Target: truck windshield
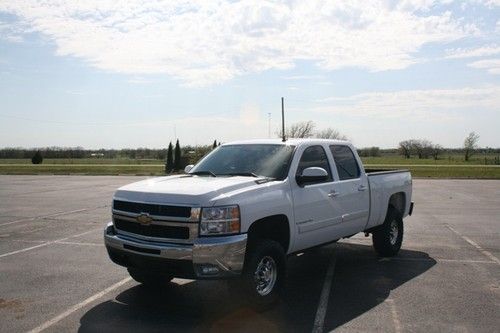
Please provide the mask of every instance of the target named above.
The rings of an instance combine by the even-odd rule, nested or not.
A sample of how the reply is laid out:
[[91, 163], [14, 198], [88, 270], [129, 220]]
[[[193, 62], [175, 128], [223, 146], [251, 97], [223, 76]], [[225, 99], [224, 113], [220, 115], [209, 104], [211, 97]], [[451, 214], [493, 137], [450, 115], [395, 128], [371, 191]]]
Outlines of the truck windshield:
[[243, 145], [227, 145], [221, 146], [201, 160], [190, 172], [192, 174], [210, 174], [218, 176], [234, 176], [238, 175], [247, 176], [263, 176], [281, 180], [286, 178], [295, 146], [275, 144], [245, 144]]

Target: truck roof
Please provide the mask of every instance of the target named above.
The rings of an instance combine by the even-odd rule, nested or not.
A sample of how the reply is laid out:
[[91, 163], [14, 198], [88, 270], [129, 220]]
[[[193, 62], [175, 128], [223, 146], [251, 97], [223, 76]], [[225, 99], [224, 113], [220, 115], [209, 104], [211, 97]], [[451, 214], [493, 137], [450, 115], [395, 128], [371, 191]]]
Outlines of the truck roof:
[[306, 143], [321, 143], [344, 144], [350, 144], [350, 141], [331, 139], [305, 138], [292, 138], [288, 139], [283, 143], [282, 139], [276, 138], [278, 139], [262, 139], [242, 140], [224, 143], [222, 146], [227, 145], [234, 145], [257, 144], [274, 144], [293, 145], [297, 146]]

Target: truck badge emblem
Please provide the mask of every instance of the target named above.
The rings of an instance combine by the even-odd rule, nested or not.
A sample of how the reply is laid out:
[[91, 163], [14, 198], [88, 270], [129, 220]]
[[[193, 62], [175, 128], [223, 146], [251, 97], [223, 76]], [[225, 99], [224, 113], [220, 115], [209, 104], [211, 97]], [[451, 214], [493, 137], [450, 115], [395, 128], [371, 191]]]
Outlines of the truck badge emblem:
[[140, 215], [136, 217], [136, 220], [142, 225], [150, 225], [152, 221], [152, 218], [148, 215], [150, 214], [145, 213], [141, 213]]

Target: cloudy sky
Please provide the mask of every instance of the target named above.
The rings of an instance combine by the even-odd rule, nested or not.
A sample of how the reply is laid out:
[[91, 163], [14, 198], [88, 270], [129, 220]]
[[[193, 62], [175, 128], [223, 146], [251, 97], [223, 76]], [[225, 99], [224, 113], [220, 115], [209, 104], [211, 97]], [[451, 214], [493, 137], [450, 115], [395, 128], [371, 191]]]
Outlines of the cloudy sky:
[[285, 97], [288, 123], [313, 119], [319, 129], [333, 127], [345, 134], [358, 146], [395, 147], [401, 139], [424, 138], [447, 147], [459, 147], [470, 130], [479, 133], [481, 146], [500, 147], [500, 0], [440, 1], [426, 0], [388, 1], [173, 1], [119, 1], [115, 0], [57, 1], [0, 0], [0, 147], [82, 146], [87, 148], [164, 147], [177, 136], [183, 144], [209, 144], [215, 139], [225, 142], [238, 139], [267, 138], [270, 124], [272, 137], [280, 124], [280, 97]]

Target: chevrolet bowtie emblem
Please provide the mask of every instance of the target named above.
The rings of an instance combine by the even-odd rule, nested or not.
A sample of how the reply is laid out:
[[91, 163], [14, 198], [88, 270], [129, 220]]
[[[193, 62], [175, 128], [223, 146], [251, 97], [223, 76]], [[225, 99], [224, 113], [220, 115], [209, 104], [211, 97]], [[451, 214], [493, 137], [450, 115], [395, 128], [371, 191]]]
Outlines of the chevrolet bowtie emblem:
[[145, 213], [141, 213], [140, 215], [136, 217], [136, 219], [139, 223], [143, 225], [147, 225], [151, 224], [151, 223], [153, 219], [148, 215], [150, 214]]

